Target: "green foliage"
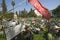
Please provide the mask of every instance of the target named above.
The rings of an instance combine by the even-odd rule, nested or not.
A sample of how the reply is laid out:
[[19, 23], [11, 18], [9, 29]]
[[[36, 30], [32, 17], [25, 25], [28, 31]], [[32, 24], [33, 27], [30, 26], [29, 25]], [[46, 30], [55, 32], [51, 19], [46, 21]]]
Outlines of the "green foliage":
[[2, 16], [5, 20], [5, 17], [8, 21], [9, 18], [9, 20], [13, 19], [14, 13], [10, 12], [12, 13], [7, 13]]
[[15, 2], [12, 0], [12, 4], [11, 2], [12, 6], [15, 6]]
[[19, 16], [17, 11], [16, 10], [16, 15]]
[[60, 4], [58, 7], [53, 10], [52, 9], [52, 13], [55, 15], [53, 16], [60, 17]]
[[24, 9], [23, 11], [19, 11], [19, 16], [24, 18], [33, 17], [37, 17], [37, 16], [34, 11], [35, 10], [30, 9], [29, 13]]
[[34, 40], [45, 40], [44, 36], [43, 38], [44, 34], [43, 33], [41, 34], [34, 34]]
[[2, 0], [2, 11], [4, 15], [7, 11], [7, 7], [5, 1], [6, 0]]
[[6, 37], [5, 39], [4, 34], [0, 34], [0, 40], [6, 40]]
[[24, 9], [25, 10], [21, 11], [22, 15], [21, 13], [21, 17], [25, 18], [28, 17], [28, 14], [26, 10]]
[[37, 16], [34, 11], [34, 10], [31, 9], [29, 13], [28, 12], [29, 17], [36, 17]]
[[0, 17], [2, 15], [2, 11], [0, 11]]

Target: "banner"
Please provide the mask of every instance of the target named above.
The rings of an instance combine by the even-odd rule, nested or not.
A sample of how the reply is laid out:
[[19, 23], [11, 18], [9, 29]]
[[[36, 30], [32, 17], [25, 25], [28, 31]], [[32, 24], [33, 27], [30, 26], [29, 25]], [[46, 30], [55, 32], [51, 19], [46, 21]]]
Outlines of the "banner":
[[38, 1], [40, 0], [28, 0], [29, 3], [32, 4], [37, 11], [48, 20], [50, 19], [50, 14], [48, 10]]

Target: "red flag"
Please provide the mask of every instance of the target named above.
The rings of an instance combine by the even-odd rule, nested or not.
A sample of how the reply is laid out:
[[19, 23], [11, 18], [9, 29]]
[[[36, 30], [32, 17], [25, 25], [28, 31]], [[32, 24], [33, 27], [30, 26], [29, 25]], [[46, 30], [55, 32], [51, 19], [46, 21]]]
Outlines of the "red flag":
[[50, 18], [50, 14], [48, 10], [38, 1], [40, 0], [28, 0], [30, 4], [32, 4], [39, 13], [41, 13], [48, 21]]

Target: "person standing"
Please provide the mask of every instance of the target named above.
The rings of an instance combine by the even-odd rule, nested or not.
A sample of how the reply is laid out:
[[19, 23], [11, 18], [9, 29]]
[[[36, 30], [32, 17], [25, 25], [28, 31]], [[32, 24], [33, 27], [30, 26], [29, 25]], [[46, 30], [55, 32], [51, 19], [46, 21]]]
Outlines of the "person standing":
[[23, 33], [24, 40], [33, 40], [33, 34], [30, 27], [28, 25], [27, 27], [26, 25], [25, 30]]

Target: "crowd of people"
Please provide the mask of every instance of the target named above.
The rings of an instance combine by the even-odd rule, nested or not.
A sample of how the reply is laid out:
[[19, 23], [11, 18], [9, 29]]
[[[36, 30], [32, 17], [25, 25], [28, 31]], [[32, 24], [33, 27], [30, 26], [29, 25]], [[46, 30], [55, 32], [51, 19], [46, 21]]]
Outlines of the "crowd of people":
[[45, 40], [60, 40], [60, 26], [58, 26], [59, 22], [57, 25], [56, 21], [49, 21], [49, 22], [45, 20], [34, 20], [30, 21], [32, 20], [28, 20], [25, 22], [26, 21], [22, 22], [26, 24], [25, 29], [25, 31], [23, 31], [14, 38], [12, 39], [11, 40], [15, 39], [13, 40], [33, 40], [34, 39], [34, 35], [32, 34], [36, 34], [39, 35], [40, 33], [40, 36], [42, 32], [41, 31], [45, 32], [42, 34], [44, 34], [43, 38], [44, 36]]
[[[60, 20], [57, 21], [56, 20], [50, 20], [51, 21], [41, 20], [41, 19], [33, 19], [33, 20], [20, 20], [20, 22], [19, 23], [23, 23], [25, 25], [25, 28], [24, 28], [25, 30], [19, 33], [18, 35], [15, 36], [14, 38], [12, 38], [11, 40], [34, 40], [34, 35], [33, 34], [41, 35], [42, 33], [45, 35], [43, 36], [45, 38], [45, 40], [60, 40]], [[16, 24], [17, 25], [18, 23], [16, 24], [16, 22], [13, 22], [14, 24], [13, 26]], [[40, 32], [43, 31], [43, 32]], [[11, 26], [10, 24], [9, 24]], [[17, 21], [18, 22], [18, 21]], [[6, 25], [6, 24], [5, 24]], [[8, 25], [7, 26], [8, 26]]]

